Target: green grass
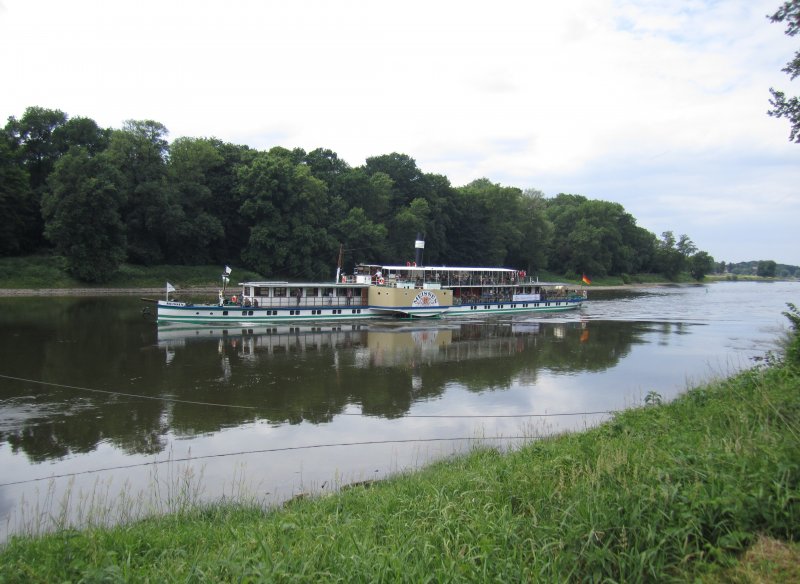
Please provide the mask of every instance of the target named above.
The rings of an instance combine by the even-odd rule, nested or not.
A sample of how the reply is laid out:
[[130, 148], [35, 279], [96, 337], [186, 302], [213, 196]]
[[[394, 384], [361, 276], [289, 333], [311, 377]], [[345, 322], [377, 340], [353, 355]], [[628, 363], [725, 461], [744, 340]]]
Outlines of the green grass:
[[67, 274], [64, 259], [58, 256], [36, 255], [37, 256], [13, 257], [0, 257], [0, 288], [69, 288], [86, 286]]
[[[64, 259], [58, 256], [44, 255], [0, 258], [0, 288], [12, 289], [69, 288], [134, 288], [163, 287], [167, 281], [180, 288], [219, 285], [223, 266], [187, 266], [169, 265], [143, 266], [124, 264], [110, 281], [98, 286], [92, 286], [74, 279], [66, 272]], [[264, 279], [256, 273], [233, 266], [232, 282]]]
[[454, 582], [497, 581], [685, 582], [698, 579], [721, 580], [742, 561], [748, 548], [762, 538], [796, 542], [800, 536], [800, 372], [780, 364], [762, 367], [692, 390], [674, 402], [629, 410], [594, 430], [534, 442], [506, 455], [488, 448], [378, 483], [345, 489], [333, 495], [296, 501], [272, 511], [245, 505], [214, 505], [110, 528], [60, 532], [36, 538], [13, 538], [0, 553], [0, 582], [131, 581], [187, 582], [230, 581]]

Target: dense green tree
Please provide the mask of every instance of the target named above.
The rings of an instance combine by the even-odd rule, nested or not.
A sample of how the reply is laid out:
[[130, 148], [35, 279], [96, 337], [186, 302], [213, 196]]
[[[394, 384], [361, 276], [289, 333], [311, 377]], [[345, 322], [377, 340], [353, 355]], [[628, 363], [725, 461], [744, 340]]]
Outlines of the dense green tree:
[[[387, 250], [391, 257], [401, 258], [413, 253], [413, 242], [416, 234], [408, 235], [413, 223], [419, 224], [421, 201], [426, 201], [424, 225], [419, 230], [426, 235], [425, 263], [431, 264], [439, 261], [448, 244], [448, 227], [450, 223], [452, 207], [447, 203], [452, 197], [452, 188], [446, 177], [425, 174], [418, 168], [414, 159], [404, 154], [393, 153], [385, 155], [368, 158], [363, 168], [371, 178], [379, 174], [387, 176], [391, 179], [387, 215], [384, 222], [388, 228]], [[416, 211], [412, 211], [412, 205], [416, 205]], [[412, 221], [412, 215], [417, 218]]]
[[96, 155], [103, 151], [108, 147], [112, 130], [100, 128], [93, 119], [81, 117], [69, 118], [63, 125], [56, 126], [52, 133], [52, 139], [56, 149], [61, 154], [65, 153], [74, 146], [79, 146], [85, 148], [89, 154]]
[[351, 269], [355, 263], [381, 263], [385, 258], [384, 252], [387, 233], [386, 227], [382, 224], [371, 221], [362, 208], [356, 207], [349, 210], [344, 218], [337, 222], [332, 230], [332, 234], [347, 251], [346, 266]]
[[62, 150], [54, 139], [53, 135], [56, 130], [67, 122], [67, 116], [62, 110], [54, 110], [36, 106], [27, 108], [22, 117], [18, 120], [14, 117], [9, 117], [5, 129], [5, 133], [17, 158], [29, 173], [32, 190], [37, 191], [45, 186], [48, 176], [52, 170], [56, 161], [66, 150]]
[[[770, 116], [789, 119], [790, 124], [790, 140], [800, 144], [800, 97], [796, 96], [787, 98], [783, 92], [770, 88], [771, 96], [770, 103], [773, 109], [768, 112]], [[772, 22], [787, 22], [785, 32], [788, 36], [795, 37], [800, 31], [800, 0], [787, 0], [770, 18]], [[797, 51], [792, 59], [783, 70], [793, 80], [800, 76], [800, 51]]]
[[40, 210], [42, 195], [46, 187], [46, 181], [56, 162], [66, 149], [61, 150], [53, 137], [55, 131], [66, 123], [67, 117], [65, 112], [35, 106], [27, 108], [21, 118], [9, 117], [4, 132], [13, 157], [25, 170], [29, 178], [31, 196], [24, 200], [25, 207], [20, 209], [20, 213], [25, 217], [26, 228], [18, 239], [22, 251], [30, 251], [44, 244], [43, 223]]
[[550, 251], [550, 267], [558, 271], [599, 276], [634, 272], [645, 264], [653, 254], [654, 239], [649, 232], [638, 227], [634, 218], [617, 203], [589, 199], [579, 195], [560, 194], [547, 202], [547, 215], [555, 228]]
[[248, 164], [256, 156], [257, 152], [247, 147], [223, 142], [217, 139], [210, 139], [210, 143], [214, 146], [222, 160], [220, 165], [207, 168], [205, 172], [206, 183], [211, 192], [211, 198], [208, 204], [208, 211], [222, 223], [224, 237], [211, 251], [214, 259], [217, 263], [225, 264], [238, 262], [249, 238], [249, 228], [245, 219], [240, 213], [241, 199], [237, 191], [237, 173], [240, 166]]
[[[410, 261], [414, 260], [415, 253], [414, 242], [418, 234], [425, 234], [425, 227], [429, 222], [431, 211], [429, 203], [424, 198], [416, 198], [408, 205], [398, 210], [392, 222], [393, 232], [395, 244], [393, 248], [394, 252], [392, 256], [395, 262]], [[423, 262], [430, 264], [427, 255], [423, 255]]]
[[0, 215], [3, 219], [3, 227], [0, 231], [0, 256], [13, 255], [26, 251], [27, 238], [31, 223], [39, 223], [30, 216], [35, 212], [36, 207], [27, 172], [13, 158], [9, 147], [5, 140], [0, 140]]
[[336, 185], [337, 179], [349, 171], [350, 167], [346, 162], [340, 159], [336, 153], [328, 149], [318, 148], [306, 154], [304, 161], [309, 167], [312, 176], [321, 180], [327, 184], [330, 191]]
[[391, 204], [394, 209], [398, 210], [417, 198], [425, 198], [427, 187], [425, 175], [417, 166], [414, 159], [405, 154], [394, 153], [390, 154], [366, 158], [365, 168], [368, 174], [372, 175], [379, 171], [392, 178]]
[[[173, 186], [170, 192], [175, 194], [175, 201], [181, 210], [175, 214], [176, 221], [170, 234], [167, 252], [170, 262], [190, 264], [206, 264], [212, 262], [214, 258], [213, 249], [220, 245], [224, 237], [224, 229], [221, 220], [213, 214], [213, 192], [210, 185], [210, 175], [225, 162], [214, 141], [207, 139], [180, 138], [171, 143], [169, 160], [170, 176]], [[229, 205], [235, 205], [234, 201], [229, 201]]]
[[[449, 180], [446, 176], [435, 174], [425, 174], [425, 189], [421, 198], [427, 202], [428, 206], [427, 222], [423, 231], [425, 235], [425, 249], [424, 262], [428, 265], [440, 265], [448, 261], [451, 250], [450, 239], [453, 229], [453, 208], [454, 190]], [[400, 249], [409, 250], [413, 244], [413, 240], [405, 241], [400, 239]]]
[[160, 123], [150, 120], [128, 120], [121, 129], [113, 132], [108, 149], [112, 163], [116, 166], [122, 177], [121, 187], [125, 202], [122, 213], [127, 232], [128, 255], [133, 262], [147, 265], [159, 263], [169, 259], [166, 254], [175, 226], [183, 220], [181, 209], [174, 202], [170, 190], [172, 186], [168, 180], [167, 159], [169, 146], [166, 139], [167, 129]]
[[531, 189], [524, 191], [521, 203], [521, 237], [518, 245], [511, 252], [508, 262], [508, 266], [522, 268], [530, 274], [548, 267], [547, 250], [549, 248], [553, 233], [553, 227], [546, 215], [546, 203], [543, 192]]
[[456, 189], [457, 195], [454, 206], [454, 216], [450, 236], [452, 253], [455, 257], [452, 263], [466, 263], [472, 265], [505, 265], [514, 260], [519, 260], [524, 254], [523, 234], [526, 227], [522, 190], [512, 187], [505, 187], [482, 178]]
[[715, 263], [714, 258], [704, 251], [699, 251], [691, 256], [688, 261], [689, 272], [692, 278], [697, 281], [701, 281], [705, 276], [707, 274], [713, 271]]
[[777, 265], [775, 261], [771, 260], [763, 260], [758, 262], [757, 267], [757, 275], [761, 277], [775, 277], [776, 273], [776, 269]]
[[662, 233], [662, 239], [657, 242], [654, 258], [654, 269], [669, 279], [674, 280], [686, 267], [686, 263], [688, 258], [684, 251], [688, 251], [694, 247], [685, 235], [681, 236], [680, 240], [676, 240], [673, 231], [667, 231]]
[[390, 216], [393, 181], [388, 175], [382, 172], [376, 172], [370, 175], [364, 167], [347, 170], [336, 176], [332, 184], [329, 184], [331, 195], [337, 196], [343, 200], [347, 208], [362, 208], [367, 216], [373, 222], [386, 224]]
[[125, 257], [125, 234], [119, 211], [122, 201], [122, 196], [118, 187], [121, 177], [106, 155], [92, 156], [85, 148], [74, 147], [58, 161], [48, 180], [49, 188], [43, 196], [42, 211], [45, 222], [45, 235], [55, 246], [57, 252], [65, 256], [69, 272], [79, 279], [88, 282], [105, 282], [116, 271]]
[[333, 274], [338, 244], [328, 231], [331, 225], [330, 200], [325, 183], [311, 175], [308, 165], [295, 163], [292, 156], [287, 156], [285, 149], [274, 149], [265, 153], [259, 153], [249, 165], [239, 167], [237, 190], [242, 201], [241, 212], [250, 225], [250, 238], [241, 257], [248, 266], [265, 275], [280, 275], [295, 278], [313, 278], [328, 277]]

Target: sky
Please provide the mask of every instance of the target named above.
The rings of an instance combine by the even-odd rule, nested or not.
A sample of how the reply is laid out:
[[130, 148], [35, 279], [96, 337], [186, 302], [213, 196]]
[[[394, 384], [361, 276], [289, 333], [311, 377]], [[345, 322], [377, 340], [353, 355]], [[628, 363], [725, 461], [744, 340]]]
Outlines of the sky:
[[789, 142], [789, 121], [768, 117], [770, 86], [798, 96], [800, 85], [781, 70], [800, 47], [800, 37], [786, 37], [784, 25], [768, 21], [784, 0], [572, 0], [568, 1], [378, 0], [136, 0], [0, 0], [0, 123], [32, 106], [60, 109], [72, 117], [90, 117], [103, 127], [120, 128], [126, 120], [154, 120], [168, 127], [170, 141], [180, 137], [212, 137], [265, 150], [274, 146], [330, 149], [352, 166], [361, 166], [368, 157], [398, 152], [412, 157], [423, 172], [446, 175], [455, 187], [482, 177], [504, 186], [541, 190], [548, 198], [562, 192], [619, 203], [645, 228], [660, 236], [666, 230], [686, 235], [718, 261], [734, 262], [765, 259], [800, 266], [796, 227], [800, 214], [800, 145]]

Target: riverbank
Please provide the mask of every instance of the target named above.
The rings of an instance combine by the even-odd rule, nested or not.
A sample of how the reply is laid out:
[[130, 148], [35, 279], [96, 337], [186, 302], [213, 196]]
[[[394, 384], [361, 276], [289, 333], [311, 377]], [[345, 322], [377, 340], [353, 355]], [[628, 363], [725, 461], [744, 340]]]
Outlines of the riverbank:
[[256, 505], [220, 504], [116, 527], [61, 532], [32, 539], [15, 536], [0, 552], [0, 581], [40, 582], [74, 580], [163, 581], [546, 581], [599, 580], [624, 581], [742, 581], [766, 567], [767, 581], [797, 581], [800, 576], [800, 548], [794, 543], [800, 536], [800, 380], [799, 371], [779, 364], [759, 367], [727, 379], [692, 389], [676, 401], [661, 405], [657, 393], [647, 395], [647, 406], [622, 412], [607, 423], [586, 432], [537, 441], [505, 455], [489, 448], [381, 482], [355, 485], [328, 496], [293, 501], [277, 509], [265, 510]]

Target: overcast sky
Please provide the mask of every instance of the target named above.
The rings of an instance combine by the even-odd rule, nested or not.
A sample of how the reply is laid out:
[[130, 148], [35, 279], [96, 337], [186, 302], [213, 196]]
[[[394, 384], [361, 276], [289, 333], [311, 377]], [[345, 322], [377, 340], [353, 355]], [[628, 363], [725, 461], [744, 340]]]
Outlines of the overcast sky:
[[800, 215], [800, 145], [789, 143], [789, 122], [767, 117], [770, 86], [800, 95], [800, 84], [781, 71], [800, 45], [767, 19], [784, 0], [683, 1], [679, 0], [461, 1], [318, 1], [0, 0], [0, 119], [22, 115], [26, 107], [37, 105], [95, 119], [101, 126], [118, 128], [128, 119], [154, 119], [169, 128], [170, 138], [211, 136], [260, 149], [273, 147], [329, 148], [354, 167], [369, 157], [398, 151], [414, 158], [422, 172], [445, 174], [456, 187], [482, 177], [503, 185], [542, 190], [548, 197], [564, 192], [620, 203], [649, 231], [685, 233], [720, 262], [768, 259], [800, 266], [797, 226]]

